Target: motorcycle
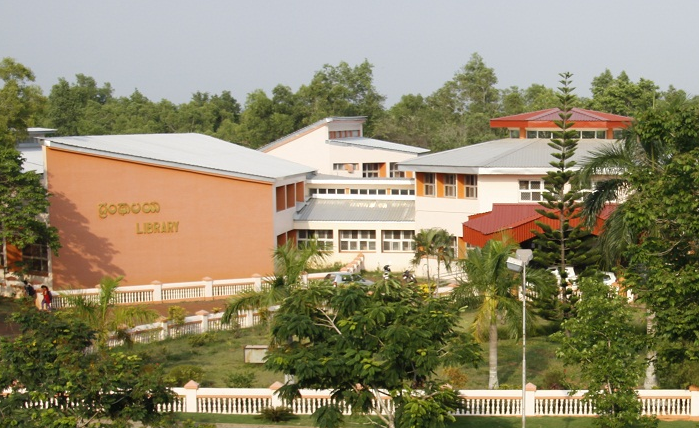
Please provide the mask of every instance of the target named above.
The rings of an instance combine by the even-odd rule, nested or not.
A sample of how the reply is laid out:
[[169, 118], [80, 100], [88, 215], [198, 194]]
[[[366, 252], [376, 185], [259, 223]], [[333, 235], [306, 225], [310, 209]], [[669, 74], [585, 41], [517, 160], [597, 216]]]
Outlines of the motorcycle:
[[383, 278], [386, 280], [388, 280], [391, 271], [390, 266], [388, 264], [383, 267], [384, 274], [383, 272]]
[[405, 282], [410, 283], [416, 283], [417, 280], [411, 272], [411, 271], [406, 269], [404, 272], [402, 277]]

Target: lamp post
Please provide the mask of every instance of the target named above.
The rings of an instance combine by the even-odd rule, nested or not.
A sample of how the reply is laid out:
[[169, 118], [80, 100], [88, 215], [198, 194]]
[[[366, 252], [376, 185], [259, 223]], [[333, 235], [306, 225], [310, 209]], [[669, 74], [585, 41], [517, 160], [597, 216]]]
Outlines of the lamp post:
[[515, 252], [516, 258], [511, 257], [507, 259], [507, 269], [518, 273], [522, 271], [522, 286], [521, 290], [522, 298], [522, 402], [521, 406], [522, 416], [522, 428], [526, 428], [526, 340], [526, 267], [533, 256], [532, 250], [526, 249], [519, 249]]

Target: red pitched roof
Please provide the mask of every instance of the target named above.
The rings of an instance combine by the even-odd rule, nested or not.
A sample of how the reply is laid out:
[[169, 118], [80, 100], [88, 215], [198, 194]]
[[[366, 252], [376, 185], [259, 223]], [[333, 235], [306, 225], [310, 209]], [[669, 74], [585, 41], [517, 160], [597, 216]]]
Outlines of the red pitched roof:
[[[557, 221], [548, 219], [537, 213], [535, 209], [543, 209], [539, 203], [520, 203], [518, 204], [494, 204], [492, 211], [473, 215], [463, 225], [463, 241], [473, 246], [483, 247], [489, 239], [498, 239], [506, 235], [521, 243], [534, 237], [532, 229], [540, 230], [535, 222], [540, 221], [553, 226], [557, 225]], [[616, 208], [616, 204], [608, 204], [600, 214], [593, 230], [593, 234], [598, 235], [602, 228], [604, 222]], [[575, 219], [570, 223], [573, 227], [579, 223], [579, 219]]]
[[[561, 110], [558, 108], [551, 108], [542, 110], [496, 118], [490, 120], [490, 124], [492, 128], [505, 127], [525, 127], [530, 126], [537, 127], [548, 127], [553, 126], [553, 121], [561, 120], [559, 115]], [[584, 128], [586, 124], [595, 123], [593, 127], [598, 127], [602, 124], [606, 124], [610, 127], [624, 127], [632, 122], [634, 118], [625, 116], [578, 108], [571, 108], [571, 114], [570, 121], [577, 123], [575, 128]]]

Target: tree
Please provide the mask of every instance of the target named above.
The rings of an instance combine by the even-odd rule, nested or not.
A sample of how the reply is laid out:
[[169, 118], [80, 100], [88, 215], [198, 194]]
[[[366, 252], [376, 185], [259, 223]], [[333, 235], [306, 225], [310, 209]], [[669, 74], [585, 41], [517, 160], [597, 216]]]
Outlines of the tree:
[[39, 87], [31, 84], [35, 78], [33, 73], [30, 69], [10, 58], [4, 58], [0, 63], [0, 79], [3, 83], [0, 93], [0, 138], [0, 147], [15, 147], [18, 142], [27, 137], [27, 128], [33, 125], [36, 117], [41, 111], [46, 101]]
[[603, 73], [592, 80], [591, 90], [593, 97], [588, 105], [590, 109], [627, 116], [633, 116], [640, 112], [652, 108], [660, 95], [658, 88], [652, 81], [641, 78], [638, 83], [633, 83], [624, 70], [614, 79], [608, 68]]
[[[317, 409], [313, 416], [318, 426], [337, 426], [342, 417], [337, 403], [342, 403], [355, 413], [376, 415], [383, 424], [390, 427], [423, 426], [443, 426], [446, 421], [453, 420], [450, 413], [459, 403], [455, 392], [434, 379], [435, 371], [440, 365], [473, 362], [479, 359], [478, 348], [468, 335], [458, 330], [458, 316], [449, 301], [424, 295], [394, 279], [382, 280], [369, 287], [352, 283], [337, 289], [327, 283], [313, 284], [305, 289], [296, 289], [283, 301], [272, 322], [272, 340], [266, 365], [268, 369], [295, 376], [277, 392], [288, 402], [299, 396], [299, 389], [332, 389], [333, 404]], [[390, 396], [395, 406], [395, 413], [389, 406], [385, 396]]]
[[16, 148], [18, 140], [27, 135], [27, 129], [41, 102], [40, 92], [34, 87], [28, 85], [26, 81], [33, 81], [34, 77], [30, 70], [6, 57], [0, 64], [0, 78], [5, 82], [0, 92], [0, 105], [4, 107], [0, 111], [0, 235], [2, 242], [2, 252], [6, 253], [7, 245], [11, 244], [21, 250], [26, 246], [37, 243], [47, 245], [55, 254], [60, 247], [56, 229], [47, 225], [45, 218], [49, 208], [48, 194], [42, 183], [41, 176], [33, 171], [23, 171], [23, 165], [25, 160]]
[[561, 344], [556, 354], [568, 365], [576, 364], [580, 366], [582, 379], [587, 383], [588, 392], [583, 397], [592, 403], [598, 416], [595, 420], [599, 427], [617, 427], [632, 428], [646, 426], [657, 426], [657, 419], [641, 416], [642, 406], [635, 390], [644, 372], [644, 362], [639, 355], [646, 347], [646, 335], [635, 333], [632, 322], [632, 313], [624, 298], [619, 296], [602, 283], [591, 278], [581, 279], [580, 286], [584, 299], [577, 303], [576, 316], [562, 323], [563, 331], [553, 334], [552, 339]]
[[[535, 211], [552, 222], [535, 221], [539, 230], [533, 230], [538, 251], [533, 261], [543, 267], [556, 266], [561, 279], [560, 288], [564, 304], [574, 301], [568, 285], [566, 266], [581, 266], [586, 267], [595, 262], [596, 256], [590, 252], [592, 234], [582, 223], [574, 223], [580, 216], [580, 200], [582, 196], [575, 180], [577, 173], [573, 169], [576, 164], [572, 159], [577, 148], [577, 132], [572, 129], [573, 123], [569, 120], [575, 97], [572, 93], [570, 73], [561, 73], [561, 85], [559, 89], [560, 119], [555, 122], [560, 130], [555, 132], [549, 146], [554, 149], [552, 156], [555, 160], [549, 163], [556, 169], [548, 172], [544, 177], [545, 191], [541, 194], [544, 199], [540, 204], [543, 208]], [[563, 315], [571, 310], [568, 303]]]
[[[20, 325], [21, 334], [12, 339], [3, 337], [0, 341], [0, 386], [10, 389], [9, 393], [0, 398], [0, 426], [28, 428], [55, 427], [128, 426], [131, 421], [140, 421], [147, 425], [162, 425], [167, 416], [158, 412], [158, 405], [172, 403], [175, 395], [166, 388], [161, 368], [144, 357], [105, 350], [91, 352], [90, 347], [94, 339], [94, 331], [82, 321], [73, 319], [61, 311], [48, 313], [39, 311], [29, 303], [18, 313], [14, 313], [13, 320]], [[43, 404], [46, 408], [34, 408], [38, 404]]]
[[99, 292], [96, 302], [87, 296], [81, 295], [67, 295], [66, 299], [69, 305], [65, 313], [84, 322], [95, 331], [95, 338], [100, 349], [107, 349], [110, 334], [115, 334], [118, 339], [128, 344], [132, 343], [127, 330], [140, 324], [151, 323], [160, 317], [158, 313], [137, 305], [124, 306], [116, 304], [117, 294], [117, 289], [123, 277], [114, 277], [104, 276], [98, 286]]
[[[81, 74], [77, 74], [75, 84], [70, 84], [65, 78], [60, 78], [58, 83], [53, 86], [48, 98], [46, 119], [52, 127], [57, 128], [60, 135], [82, 135], [89, 134], [93, 126], [93, 120], [98, 120], [102, 107], [112, 100], [113, 89], [109, 83], [105, 83], [102, 87], [98, 87], [94, 78]], [[89, 112], [94, 118], [87, 117]]]
[[227, 305], [222, 318], [222, 323], [230, 323], [241, 311], [256, 309], [269, 315], [269, 308], [278, 305], [302, 284], [301, 276], [309, 267], [325, 260], [329, 252], [321, 249], [316, 240], [306, 242], [304, 246], [298, 247], [291, 240], [273, 250], [273, 256], [275, 271], [274, 275], [267, 280], [259, 291], [248, 291], [231, 298]]
[[420, 265], [423, 258], [427, 259], [427, 271], [428, 285], [430, 282], [430, 257], [435, 257], [437, 261], [437, 281], [435, 287], [435, 296], [439, 287], [441, 263], [447, 270], [451, 270], [451, 264], [454, 259], [454, 250], [452, 246], [452, 237], [446, 229], [436, 228], [422, 229], [415, 235], [416, 250], [411, 263], [416, 266]]

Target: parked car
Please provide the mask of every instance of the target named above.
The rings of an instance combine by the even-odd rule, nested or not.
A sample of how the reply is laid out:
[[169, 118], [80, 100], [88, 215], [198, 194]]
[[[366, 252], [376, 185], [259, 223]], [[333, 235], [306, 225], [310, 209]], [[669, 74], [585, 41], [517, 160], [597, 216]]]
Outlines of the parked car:
[[333, 285], [336, 287], [343, 284], [352, 283], [357, 283], [369, 286], [374, 284], [374, 282], [369, 280], [364, 279], [361, 275], [355, 273], [343, 272], [337, 272], [333, 273], [330, 273], [325, 276], [325, 280], [332, 280]]

